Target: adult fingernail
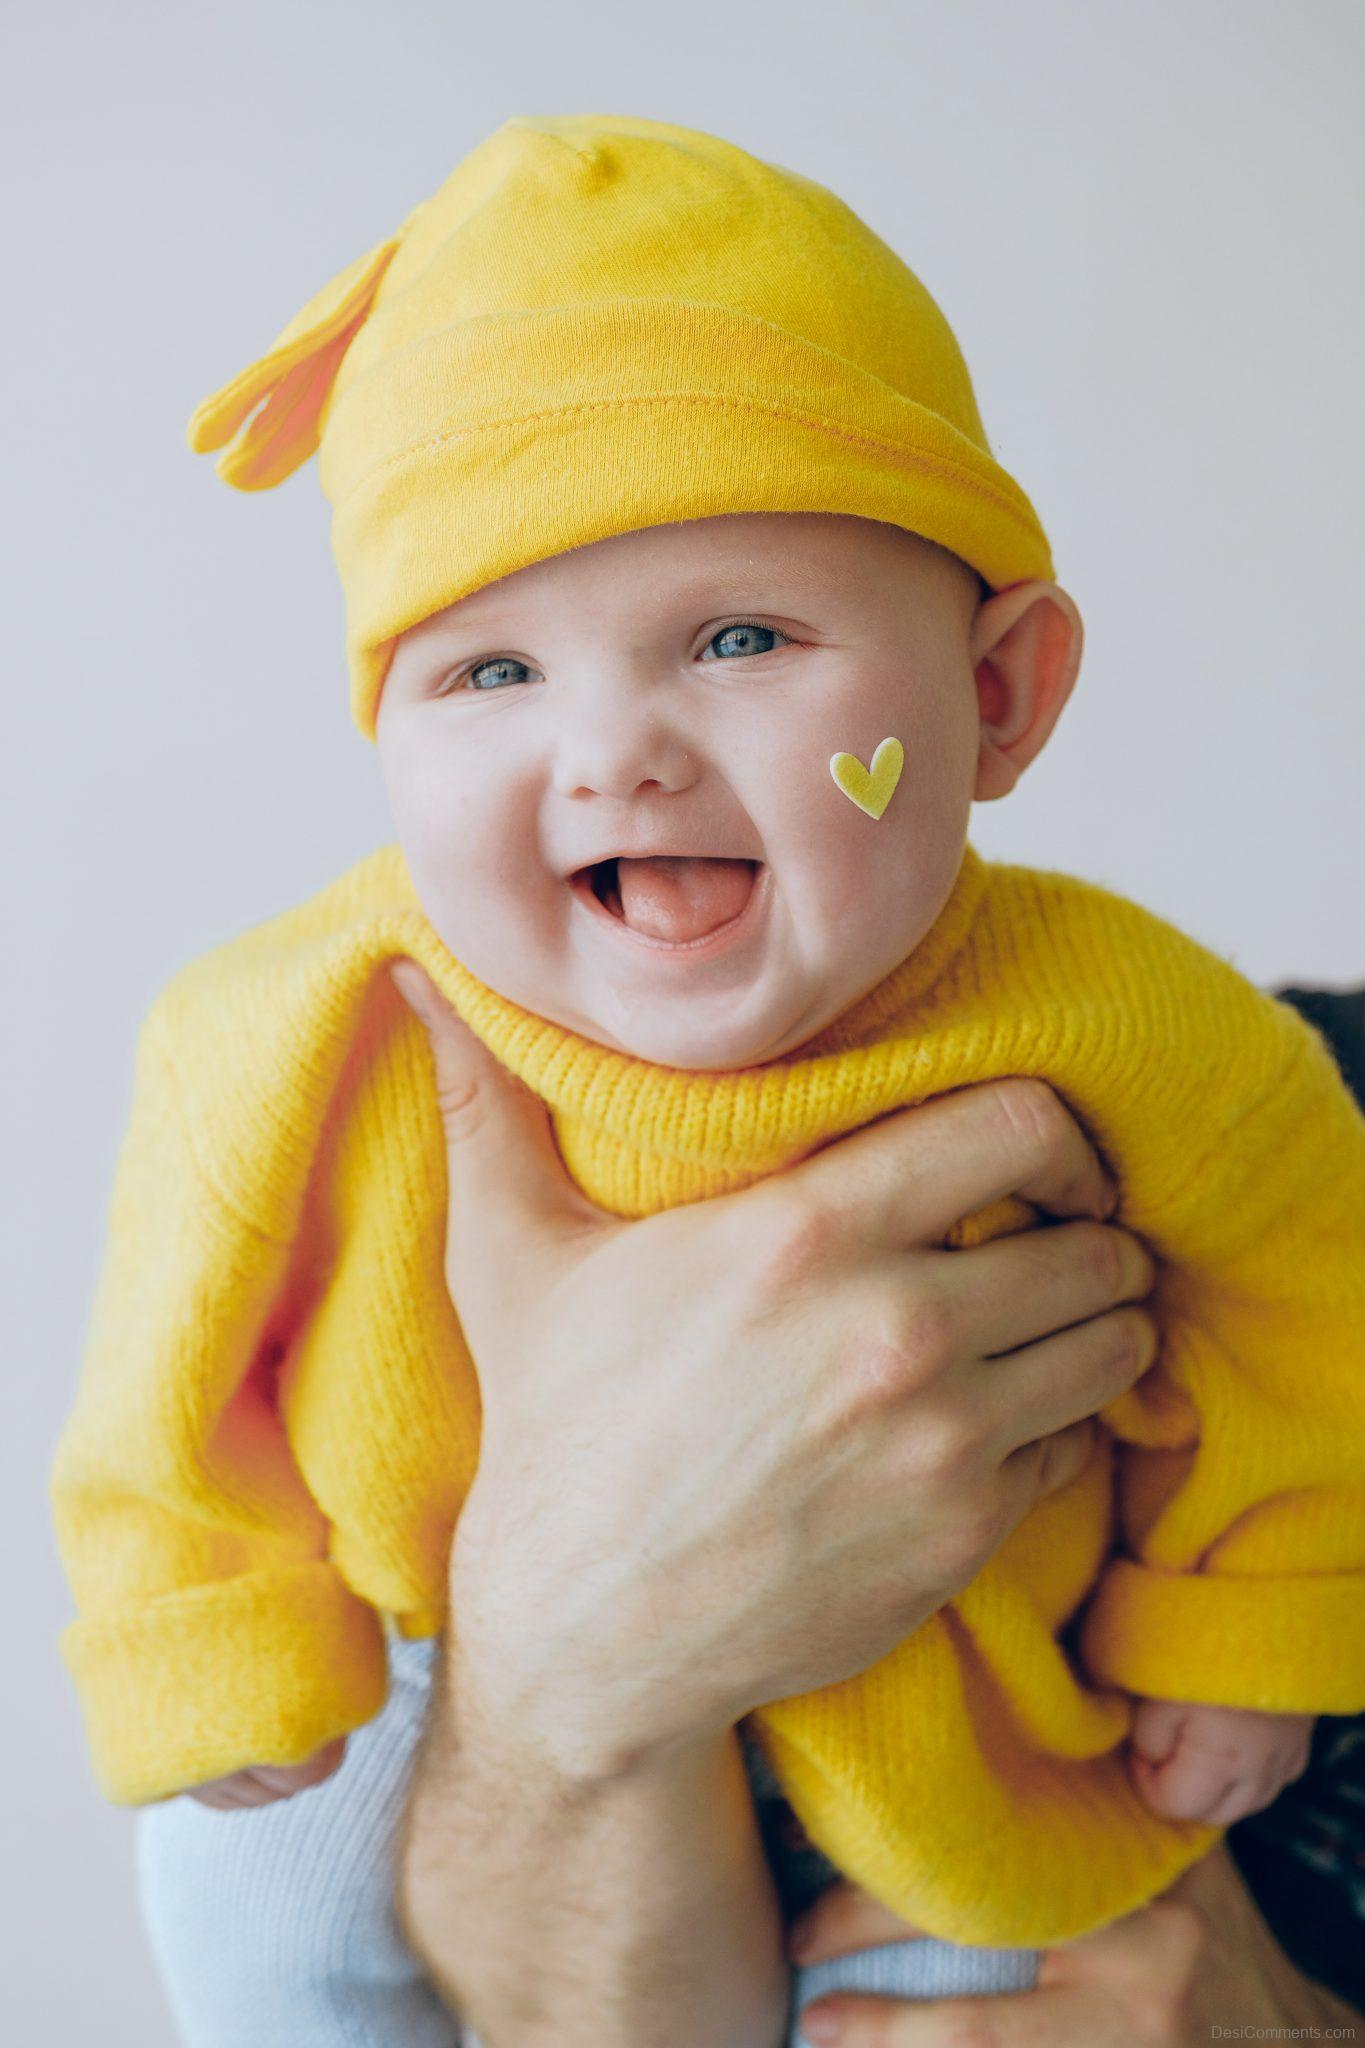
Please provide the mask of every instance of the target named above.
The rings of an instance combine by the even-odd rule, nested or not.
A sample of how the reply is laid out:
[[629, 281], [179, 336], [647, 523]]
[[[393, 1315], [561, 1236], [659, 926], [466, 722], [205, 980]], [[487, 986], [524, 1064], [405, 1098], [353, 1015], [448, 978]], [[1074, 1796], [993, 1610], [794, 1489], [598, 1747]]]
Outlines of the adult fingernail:
[[800, 2016], [800, 2031], [815, 2048], [829, 2048], [829, 2044], [837, 2043], [843, 2032], [843, 2023], [837, 2014], [828, 2012], [814, 2012]]

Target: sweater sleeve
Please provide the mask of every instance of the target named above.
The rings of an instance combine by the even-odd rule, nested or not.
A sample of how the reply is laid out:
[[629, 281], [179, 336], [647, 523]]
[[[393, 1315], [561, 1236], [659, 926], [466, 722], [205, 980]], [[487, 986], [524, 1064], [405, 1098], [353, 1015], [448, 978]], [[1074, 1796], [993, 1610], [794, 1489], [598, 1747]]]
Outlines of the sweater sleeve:
[[79, 1694], [97, 1782], [108, 1799], [129, 1806], [157, 1800], [253, 1763], [292, 1764], [375, 1714], [384, 1700], [387, 1663], [377, 1614], [347, 1588], [328, 1558], [329, 1528], [290, 1455], [273, 1386], [287, 1324], [279, 1308], [290, 1248], [241, 1217], [199, 1167], [153, 1008], [138, 1037], [131, 1111], [115, 1171], [106, 1241], [74, 1404], [58, 1444], [50, 1484], [58, 1544], [78, 1612], [60, 1642]]
[[1077, 1645], [1092, 1676], [1138, 1695], [1283, 1712], [1355, 1713], [1365, 1707], [1365, 1123], [1322, 1039], [1310, 1026], [1292, 1018], [1291, 1048], [1269, 1087], [1232, 1119], [1220, 1090], [1209, 1107], [1219, 1126], [1194, 1138], [1194, 1163], [1154, 1216], [1136, 1223], [1163, 1266], [1154, 1297], [1162, 1334], [1158, 1363], [1133, 1392], [1103, 1414], [1115, 1429], [1120, 1543], [1083, 1616]]

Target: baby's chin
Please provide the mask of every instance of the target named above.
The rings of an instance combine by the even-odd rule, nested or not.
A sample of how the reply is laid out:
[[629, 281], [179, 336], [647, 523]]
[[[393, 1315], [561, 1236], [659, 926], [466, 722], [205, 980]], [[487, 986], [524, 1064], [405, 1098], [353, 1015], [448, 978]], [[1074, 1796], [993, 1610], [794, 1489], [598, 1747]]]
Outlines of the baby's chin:
[[688, 1072], [731, 1071], [761, 1065], [792, 1051], [817, 1034], [838, 1012], [827, 1003], [817, 1009], [799, 1001], [760, 1008], [746, 1017], [733, 1001], [692, 1003], [683, 998], [673, 1003], [633, 1004], [626, 1015], [615, 1005], [595, 1002], [568, 1022], [581, 1036], [649, 1064]]
[[583, 1028], [581, 1035], [648, 1064], [690, 1072], [733, 1071], [763, 1064], [791, 1048], [784, 1038], [770, 1043], [756, 1042], [739, 1033], [703, 1034], [672, 1031], [664, 1024], [656, 1030], [633, 1033], [629, 1040], [612, 1035], [605, 1027]]

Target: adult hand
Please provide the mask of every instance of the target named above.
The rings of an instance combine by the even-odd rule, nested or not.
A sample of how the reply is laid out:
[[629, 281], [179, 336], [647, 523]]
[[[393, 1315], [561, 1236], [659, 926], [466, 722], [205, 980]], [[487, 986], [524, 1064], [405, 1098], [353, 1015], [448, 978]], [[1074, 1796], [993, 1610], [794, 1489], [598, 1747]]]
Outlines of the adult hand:
[[[1200, 2048], [1214, 2038], [1323, 2037], [1335, 2026], [1341, 2039], [1355, 2038], [1361, 2015], [1295, 1969], [1270, 1932], [1222, 1843], [1156, 1901], [1091, 1935], [1044, 1952], [1036, 1989], [1023, 1993], [907, 2001], [837, 1993], [812, 2002], [802, 2015], [803, 2031], [823, 2048], [954, 2048], [970, 2039], [975, 2048]], [[805, 1965], [919, 1935], [918, 1931], [852, 1884], [832, 1886], [789, 1931], [788, 1953]]]
[[[480, 1687], [566, 1777], [608, 1778], [674, 1746], [713, 1740], [756, 1706], [843, 1679], [875, 1661], [963, 1587], [1038, 1498], [1074, 1479], [1092, 1450], [1094, 1412], [1137, 1380], [1155, 1356], [1155, 1322], [1136, 1302], [1155, 1279], [1150, 1255], [1132, 1235], [1102, 1222], [1117, 1198], [1083, 1132], [1045, 1084], [1017, 1077], [942, 1096], [845, 1138], [755, 1188], [629, 1223], [593, 1208], [564, 1172], [543, 1105], [494, 1061], [413, 962], [389, 971], [428, 1032], [449, 1159], [446, 1278], [479, 1374], [483, 1406], [481, 1460], [452, 1545], [451, 1596], [464, 1658], [480, 1666]], [[955, 1222], [1010, 1193], [1068, 1221], [962, 1251], [940, 1249]]]

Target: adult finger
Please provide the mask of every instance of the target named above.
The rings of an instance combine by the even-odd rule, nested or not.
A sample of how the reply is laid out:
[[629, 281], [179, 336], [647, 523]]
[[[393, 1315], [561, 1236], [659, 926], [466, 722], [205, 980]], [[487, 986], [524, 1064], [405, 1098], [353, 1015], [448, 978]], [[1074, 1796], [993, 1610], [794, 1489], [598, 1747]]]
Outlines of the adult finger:
[[1019, 1355], [1022, 1346], [1147, 1295], [1156, 1281], [1156, 1263], [1140, 1239], [1122, 1228], [1090, 1219], [1035, 1227], [978, 1245], [940, 1260], [932, 1283], [950, 1311], [956, 1310], [978, 1356]]
[[[1097, 1987], [1069, 1986], [1018, 1993], [936, 1999], [896, 2000], [860, 1994], [837, 1994], [812, 2002], [800, 2016], [800, 2032], [816, 2048], [836, 2043], [838, 2048], [967, 2048], [1054, 2048], [1150, 2048], [1157, 2048], [1164, 2036], [1142, 2028], [1143, 2023]], [[1179, 2035], [1169, 2034], [1170, 2048], [1178, 2048]]]
[[1196, 1916], [1184, 1907], [1160, 1900], [1093, 1933], [1043, 1952], [1036, 1988], [1026, 1992], [934, 1999], [894, 2000], [847, 1993], [831, 1994], [811, 2003], [801, 2017], [802, 2032], [818, 2048], [823, 2022], [839, 2028], [822, 2036], [844, 2048], [953, 2048], [970, 2041], [974, 2048], [1164, 2048], [1177, 2048], [1188, 2039], [1186, 2001], [1202, 1953], [1203, 1939]]
[[502, 1243], [514, 1231], [527, 1249], [605, 1219], [574, 1185], [560, 1160], [546, 1108], [530, 1090], [502, 1066], [456, 1014], [422, 969], [404, 958], [389, 967], [390, 979], [423, 1026], [432, 1055], [437, 1100], [446, 1141], [448, 1174], [448, 1248], [466, 1276], [476, 1283], [486, 1265], [492, 1229]]
[[787, 1954], [793, 1962], [806, 1966], [837, 1956], [896, 1941], [922, 1938], [922, 1932], [860, 1887], [846, 1880], [831, 1884], [804, 1913], [793, 1922], [787, 1937]]
[[1012, 1456], [1018, 1449], [1095, 1414], [1128, 1391], [1155, 1361], [1160, 1342], [1154, 1317], [1140, 1306], [1129, 1305], [1091, 1316], [1088, 1320], [1007, 1354], [982, 1360], [975, 1365], [972, 1386], [978, 1401], [990, 1406], [1000, 1448]]
[[1118, 1203], [1118, 1189], [1077, 1120], [1043, 1080], [1013, 1076], [952, 1091], [886, 1117], [856, 1133], [828, 1143], [789, 1171], [789, 1180], [832, 1221], [854, 1222], [864, 1238], [891, 1248], [938, 1243], [957, 1222], [1007, 1195], [1019, 1195], [1051, 1215], [1107, 1217]]
[[1093, 1419], [1087, 1418], [1019, 1448], [1004, 1461], [998, 1474], [1007, 1521], [1001, 1537], [1009, 1533], [1039, 1499], [1070, 1484], [1090, 1462], [1099, 1432]]

